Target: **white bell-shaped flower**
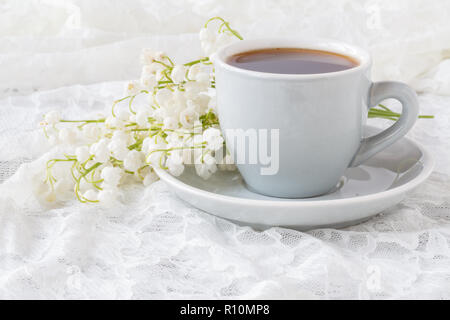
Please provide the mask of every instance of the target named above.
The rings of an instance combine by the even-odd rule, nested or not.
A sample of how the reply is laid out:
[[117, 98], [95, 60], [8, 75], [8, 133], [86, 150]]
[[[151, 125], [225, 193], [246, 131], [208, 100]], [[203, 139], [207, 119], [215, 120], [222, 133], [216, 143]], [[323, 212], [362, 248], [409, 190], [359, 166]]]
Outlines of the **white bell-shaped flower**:
[[108, 167], [103, 168], [101, 172], [101, 177], [104, 181], [105, 184], [111, 187], [116, 187], [119, 183], [122, 177], [123, 171], [121, 168], [117, 167], [108, 166]]
[[136, 150], [131, 150], [126, 156], [124, 160], [123, 161], [124, 168], [129, 171], [134, 172], [143, 166], [143, 157], [142, 153]]
[[172, 70], [171, 75], [170, 75], [173, 82], [177, 84], [178, 84], [184, 81], [185, 80], [186, 68], [185, 66], [181, 65], [176, 65]]

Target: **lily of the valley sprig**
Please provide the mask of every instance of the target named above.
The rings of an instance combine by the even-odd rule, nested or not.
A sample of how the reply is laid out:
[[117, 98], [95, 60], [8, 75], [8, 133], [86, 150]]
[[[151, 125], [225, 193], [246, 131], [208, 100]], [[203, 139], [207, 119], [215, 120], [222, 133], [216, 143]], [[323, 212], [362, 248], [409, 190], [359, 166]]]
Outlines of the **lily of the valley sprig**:
[[[228, 22], [217, 16], [207, 21], [200, 33], [200, 39], [206, 55], [195, 60], [182, 64], [176, 64], [166, 53], [145, 49], [141, 53], [142, 73], [140, 79], [127, 84], [125, 97], [114, 101], [109, 114], [95, 119], [63, 119], [57, 111], [48, 112], [41, 123], [46, 136], [52, 144], [72, 147], [73, 153], [49, 160], [46, 165], [45, 181], [48, 187], [42, 194], [47, 201], [55, 201], [72, 191], [80, 202], [102, 202], [109, 203], [118, 197], [121, 186], [131, 181], [140, 181], [147, 186], [158, 179], [152, 168], [157, 167], [166, 169], [175, 176], [181, 175], [186, 165], [194, 165], [197, 174], [206, 179], [218, 170], [235, 170], [232, 160], [225, 150], [224, 143], [215, 109], [215, 86], [212, 65], [207, 56], [222, 46], [242, 38], [237, 31], [231, 28]], [[146, 103], [135, 104], [137, 99], [145, 99]]]
[[[49, 202], [64, 199], [72, 193], [82, 203], [101, 202], [107, 204], [113, 203], [120, 195], [120, 187], [130, 182], [140, 182], [147, 186], [158, 179], [153, 169], [157, 167], [165, 169], [175, 176], [181, 175], [188, 164], [194, 166], [198, 175], [206, 180], [218, 170], [235, 170], [232, 157], [227, 153], [224, 140], [220, 130], [216, 109], [214, 73], [209, 56], [223, 46], [233, 41], [242, 40], [242, 36], [220, 17], [215, 17], [208, 20], [200, 32], [200, 40], [205, 56], [183, 64], [177, 64], [166, 53], [145, 49], [141, 53], [142, 73], [139, 80], [132, 81], [126, 85], [126, 93], [124, 97], [113, 102], [108, 114], [92, 119], [65, 119], [56, 111], [48, 112], [41, 123], [46, 136], [52, 144], [71, 148], [72, 152], [47, 161], [45, 169], [45, 187], [42, 191], [42, 198]], [[369, 110], [369, 117], [378, 117], [395, 120], [400, 115], [383, 106]], [[146, 103], [135, 103], [137, 99]]]

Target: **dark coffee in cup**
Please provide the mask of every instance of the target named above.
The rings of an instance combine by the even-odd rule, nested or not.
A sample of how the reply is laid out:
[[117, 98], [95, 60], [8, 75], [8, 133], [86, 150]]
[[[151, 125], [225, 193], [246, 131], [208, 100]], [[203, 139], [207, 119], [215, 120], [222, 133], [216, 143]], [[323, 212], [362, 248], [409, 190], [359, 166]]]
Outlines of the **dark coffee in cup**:
[[358, 66], [358, 62], [347, 56], [332, 52], [318, 50], [298, 48], [269, 48], [249, 51], [240, 53], [233, 55], [228, 59], [227, 63], [233, 66], [244, 69], [268, 73], [285, 74], [317, 74], [341, 71]]

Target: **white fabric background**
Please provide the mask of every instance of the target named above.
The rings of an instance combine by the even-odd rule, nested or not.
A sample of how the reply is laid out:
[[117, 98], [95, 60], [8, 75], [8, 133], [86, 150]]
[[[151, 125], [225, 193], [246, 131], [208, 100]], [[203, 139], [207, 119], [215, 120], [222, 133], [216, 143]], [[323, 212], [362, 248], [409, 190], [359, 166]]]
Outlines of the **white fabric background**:
[[[0, 181], [0, 264], [0, 298], [359, 298], [450, 298], [450, 109], [450, 59], [450, 3], [446, 1], [401, 0], [397, 1], [273, 1], [263, 0], [241, 1], [4, 1], [0, 2]], [[112, 209], [70, 201], [50, 208], [39, 203], [32, 192], [41, 178], [42, 163], [52, 152], [36, 127], [45, 112], [57, 108], [67, 117], [78, 117], [82, 114], [92, 115], [109, 107], [113, 99], [122, 96], [123, 80], [139, 77], [139, 50], [145, 46], [164, 50], [180, 62], [201, 54], [196, 33], [205, 20], [214, 15], [226, 17], [247, 38], [269, 35], [321, 36], [340, 39], [366, 47], [374, 56], [373, 78], [401, 80], [414, 86], [420, 94], [421, 113], [437, 115], [435, 120], [420, 120], [409, 136], [430, 148], [436, 159], [436, 170], [428, 181], [408, 196], [404, 202], [363, 224], [342, 230], [322, 229], [305, 233], [279, 228], [259, 232], [215, 218], [188, 206], [173, 196], [161, 181], [148, 188], [130, 186], [124, 194], [123, 204]], [[383, 127], [386, 121], [371, 121]]]

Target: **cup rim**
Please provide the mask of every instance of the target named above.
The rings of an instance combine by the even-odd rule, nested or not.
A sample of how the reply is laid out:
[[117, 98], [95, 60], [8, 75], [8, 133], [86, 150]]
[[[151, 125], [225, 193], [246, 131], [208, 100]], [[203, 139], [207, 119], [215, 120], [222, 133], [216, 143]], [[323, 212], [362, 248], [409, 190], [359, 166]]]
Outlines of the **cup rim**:
[[[368, 52], [361, 48], [347, 43], [331, 39], [323, 38], [276, 37], [278, 38], [268, 38], [246, 39], [234, 42], [221, 48], [215, 53], [210, 58], [214, 65], [233, 72], [252, 77], [256, 77], [264, 79], [282, 79], [287, 80], [316, 79], [337, 77], [359, 72], [362, 70], [367, 69], [371, 66], [371, 58]], [[263, 72], [239, 68], [228, 64], [226, 60], [234, 54], [260, 49], [273, 48], [275, 47], [286, 48], [297, 48], [319, 50], [346, 55], [356, 60], [360, 65], [346, 70], [332, 72], [312, 74], [284, 74]]]

